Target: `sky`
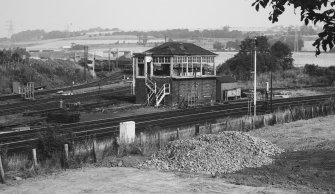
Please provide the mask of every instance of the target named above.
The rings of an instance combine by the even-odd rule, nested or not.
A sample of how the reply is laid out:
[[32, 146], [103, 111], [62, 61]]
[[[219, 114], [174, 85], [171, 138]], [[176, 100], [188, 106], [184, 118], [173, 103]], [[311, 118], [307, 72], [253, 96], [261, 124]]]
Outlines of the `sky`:
[[[254, 7], [251, 7], [253, 0], [0, 0], [1, 4], [0, 9], [0, 37], [8, 36], [9, 32], [10, 21], [12, 21], [14, 33], [25, 30], [43, 29], [47, 31], [56, 30], [66, 30], [68, 26], [70, 31], [82, 30], [94, 27], [111, 28], [117, 27], [123, 30], [160, 30], [182, 28], [187, 28], [192, 30], [199, 29], [219, 29], [224, 26], [237, 27], [269, 27], [274, 25], [268, 19], [270, 10], [261, 10], [257, 12]], [[275, 25], [302, 25], [299, 19], [299, 14], [295, 15], [292, 6], [284, 14]]]

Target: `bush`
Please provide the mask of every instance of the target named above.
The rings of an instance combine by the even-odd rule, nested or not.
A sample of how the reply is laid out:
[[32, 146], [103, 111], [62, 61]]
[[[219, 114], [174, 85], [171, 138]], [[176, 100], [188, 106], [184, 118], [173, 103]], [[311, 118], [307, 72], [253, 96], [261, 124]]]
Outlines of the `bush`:
[[39, 139], [37, 143], [37, 148], [39, 160], [44, 160], [53, 158], [55, 154], [58, 154], [63, 153], [64, 148], [64, 144], [67, 144], [70, 140], [74, 138], [72, 133], [70, 132], [66, 132], [61, 130], [56, 126], [52, 127], [47, 127], [46, 131], [43, 132], [39, 134]]

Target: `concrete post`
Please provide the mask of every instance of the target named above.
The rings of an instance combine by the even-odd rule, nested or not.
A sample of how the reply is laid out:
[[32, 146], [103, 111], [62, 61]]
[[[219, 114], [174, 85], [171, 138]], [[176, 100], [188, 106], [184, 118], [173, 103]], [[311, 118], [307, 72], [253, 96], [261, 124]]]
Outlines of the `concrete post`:
[[69, 149], [68, 144], [64, 144], [64, 148], [65, 162], [65, 168], [68, 168], [69, 166]]
[[61, 108], [62, 110], [63, 106], [63, 100], [61, 99], [60, 101], [59, 108]]
[[133, 121], [127, 121], [129, 122], [124, 122], [120, 123], [120, 142], [123, 143], [130, 143], [134, 142], [135, 138], [135, 122]]
[[32, 149], [33, 161], [34, 169], [36, 172], [37, 168], [37, 164], [38, 166], [37, 159], [36, 149], [34, 149], [36, 148]]

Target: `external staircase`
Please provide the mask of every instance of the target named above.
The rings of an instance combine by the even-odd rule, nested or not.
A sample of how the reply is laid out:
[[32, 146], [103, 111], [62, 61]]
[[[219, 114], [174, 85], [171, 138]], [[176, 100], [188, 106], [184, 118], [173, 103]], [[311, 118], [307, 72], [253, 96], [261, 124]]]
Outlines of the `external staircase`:
[[161, 88], [157, 89], [157, 85], [156, 82], [155, 82], [149, 78], [147, 78], [146, 77], [145, 84], [147, 88], [147, 105], [150, 106], [154, 105], [154, 106], [158, 107], [167, 95], [170, 95], [171, 90], [170, 85], [169, 83], [164, 83]]
[[154, 105], [155, 103], [156, 95], [157, 91], [157, 87], [156, 83], [151, 80], [152, 79], [146, 78], [145, 80], [145, 84], [147, 88], [147, 105]]

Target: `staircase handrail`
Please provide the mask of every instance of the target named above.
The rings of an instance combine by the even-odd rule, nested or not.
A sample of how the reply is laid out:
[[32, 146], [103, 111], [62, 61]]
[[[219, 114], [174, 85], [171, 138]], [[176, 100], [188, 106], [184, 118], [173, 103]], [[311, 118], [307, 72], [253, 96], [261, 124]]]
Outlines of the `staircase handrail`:
[[162, 101], [167, 94], [170, 94], [170, 84], [168, 83], [167, 83], [163, 84], [163, 85], [157, 93], [156, 96], [156, 106], [159, 106], [160, 102]]
[[147, 77], [145, 78], [145, 82], [147, 86], [147, 88], [148, 86], [150, 90], [154, 91], [155, 94], [157, 90], [157, 88], [156, 83], [151, 80]]

